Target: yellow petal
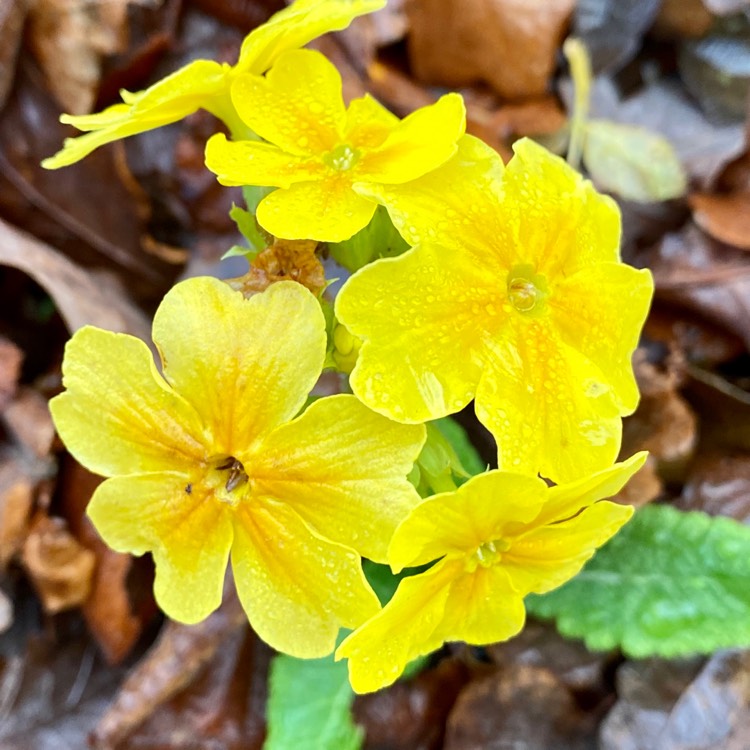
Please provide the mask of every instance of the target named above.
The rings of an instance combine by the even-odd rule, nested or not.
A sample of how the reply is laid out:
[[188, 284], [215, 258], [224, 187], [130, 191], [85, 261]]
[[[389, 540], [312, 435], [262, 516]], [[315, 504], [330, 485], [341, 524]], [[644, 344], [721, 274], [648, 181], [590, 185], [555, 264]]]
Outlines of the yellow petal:
[[495, 341], [486, 350], [485, 367], [477, 391], [475, 408], [480, 421], [488, 427], [497, 441], [499, 468], [522, 473], [540, 474], [554, 481], [570, 481], [612, 465], [619, 450], [621, 435], [621, 420], [605, 378], [597, 367], [576, 351], [562, 342], [548, 318], [527, 318], [514, 314], [509, 317], [505, 328], [497, 333]]
[[258, 135], [289, 153], [304, 156], [325, 154], [338, 145], [345, 120], [345, 110], [342, 97], [342, 81], [337, 69], [321, 53], [310, 50], [294, 50], [282, 53], [265, 78], [254, 75], [239, 75], [231, 88], [232, 101], [241, 118]]
[[258, 74], [264, 73], [281, 53], [287, 50], [301, 47], [316, 38], [326, 33], [346, 28], [355, 17], [376, 11], [385, 6], [387, 0], [298, 0], [291, 5], [275, 14], [269, 21], [252, 31], [245, 39], [242, 45], [238, 69]]
[[499, 193], [504, 164], [496, 152], [477, 138], [466, 135], [458, 140], [458, 153], [439, 168], [405, 185], [357, 185], [357, 190], [386, 205], [396, 227], [409, 244], [415, 245], [421, 242], [438, 242], [448, 248], [470, 254], [488, 275], [509, 269], [510, 260], [509, 231], [499, 213]]
[[242, 459], [251, 476], [254, 495], [272, 497], [288, 504], [309, 525], [325, 538], [349, 546], [370, 559], [385, 562], [388, 544], [396, 526], [421, 499], [406, 477], [418, 455], [425, 438], [425, 427], [400, 425], [370, 411], [353, 396], [341, 395], [317, 400], [295, 421], [278, 428], [267, 437], [254, 455]]
[[597, 473], [574, 482], [559, 485], [549, 490], [547, 499], [539, 515], [534, 521], [535, 525], [549, 524], [572, 518], [581, 510], [600, 500], [614, 496], [622, 489], [629, 480], [644, 464], [648, 456], [647, 452], [640, 452], [625, 460]]
[[48, 169], [55, 169], [78, 161], [100, 146], [112, 141], [178, 121], [202, 107], [210, 109], [212, 103], [227, 94], [227, 67], [213, 61], [199, 60], [187, 65], [143, 91], [128, 95], [128, 102], [114, 105], [97, 114], [78, 116], [63, 115], [60, 120], [88, 132], [82, 136], [66, 139], [62, 150], [42, 162], [42, 166]]
[[478, 355], [482, 342], [477, 323], [495, 294], [492, 280], [463, 257], [435, 245], [422, 245], [397, 258], [380, 260], [362, 269], [349, 279], [337, 297], [336, 314], [339, 321], [364, 342], [350, 381], [355, 394], [370, 408], [398, 421], [423, 422], [460, 410], [472, 399], [480, 374]]
[[176, 393], [168, 387], [156, 370], [151, 352], [143, 342], [129, 335], [117, 334], [88, 326], [77, 331], [66, 346], [63, 364], [63, 381], [66, 391], [50, 401], [50, 409], [58, 432], [67, 447], [80, 463], [93, 472], [107, 476], [165, 470], [183, 471], [187, 465], [194, 464], [203, 457], [204, 430], [196, 412]]
[[597, 193], [589, 181], [585, 180], [562, 159], [525, 137], [513, 144], [515, 155], [507, 165], [503, 179], [502, 213], [501, 220], [512, 229], [517, 263], [531, 265], [552, 280], [598, 263], [619, 261], [620, 217], [619, 210], [612, 199]]
[[457, 94], [449, 94], [442, 97], [435, 104], [420, 108], [402, 120], [381, 145], [372, 151], [364, 151], [357, 168], [359, 177], [363, 182], [394, 184], [404, 183], [415, 179], [440, 166], [453, 156], [457, 150], [456, 142], [463, 135], [465, 128], [465, 110], [462, 97]]
[[345, 174], [314, 182], [303, 182], [294, 184], [288, 189], [280, 189], [273, 192], [260, 202], [257, 212], [258, 223], [274, 236], [289, 239], [312, 239], [322, 241], [338, 242], [349, 238], [368, 224], [377, 206], [375, 202], [361, 197], [353, 191], [350, 178]]
[[232, 550], [232, 563], [238, 594], [252, 626], [261, 638], [276, 649], [300, 658], [316, 658], [332, 653], [340, 627], [354, 628], [379, 611], [379, 602], [365, 579], [358, 556], [353, 550], [330, 541], [316, 533], [287, 505], [270, 500], [256, 498], [237, 507], [235, 522], [235, 541]]
[[396, 572], [404, 567], [422, 565], [445, 555], [460, 556], [471, 554], [482, 544], [503, 537], [509, 525], [530, 522], [538, 515], [546, 496], [547, 486], [541, 479], [493, 471], [473, 477], [456, 491], [433, 496], [419, 504], [397, 528], [389, 549], [389, 562]]
[[156, 566], [155, 595], [162, 610], [171, 618], [181, 622], [192, 623], [202, 620], [219, 606], [232, 537], [232, 528], [227, 506], [214, 500], [207, 489], [198, 482], [188, 485], [189, 476], [175, 472], [111, 478], [98, 487], [87, 509], [87, 513], [104, 540], [115, 550], [137, 554], [152, 550]]
[[359, 693], [372, 692], [393, 683], [403, 671], [407, 663], [418, 656], [429, 653], [443, 644], [442, 632], [438, 632], [445, 615], [446, 603], [452, 582], [462, 574], [462, 561], [443, 561], [424, 573], [402, 580], [394, 596], [384, 609], [343, 641], [336, 651], [336, 659], [348, 658], [349, 678], [353, 689]]
[[154, 336], [163, 358], [165, 379], [192, 404], [212, 433], [215, 453], [233, 455], [249, 448], [260, 436], [298, 413], [322, 369], [326, 343], [324, 318], [318, 302], [308, 290], [293, 282], [277, 282], [263, 293], [247, 299], [216, 278], [195, 278], [179, 283], [166, 295], [155, 316], [153, 328]]
[[637, 405], [639, 394], [631, 363], [632, 354], [638, 343], [640, 332], [646, 317], [653, 292], [653, 282], [650, 272], [646, 270], [638, 271], [626, 265], [613, 263], [601, 263], [581, 270], [559, 281], [548, 301], [552, 316], [563, 340], [599, 366], [611, 388], [622, 415], [631, 414]]
[[380, 146], [388, 136], [399, 124], [399, 119], [367, 93], [365, 96], [352, 100], [346, 112], [346, 120], [343, 135], [343, 142], [356, 144], [358, 148], [374, 148]]
[[544, 593], [553, 589], [575, 576], [597, 549], [614, 535], [632, 516], [633, 508], [603, 500], [587, 508], [574, 518], [564, 522], [537, 527], [514, 541], [512, 547], [502, 557], [502, 566], [508, 573], [516, 590], [522, 597], [531, 592]]
[[218, 133], [211, 137], [206, 144], [206, 166], [217, 175], [217, 179], [222, 185], [231, 186], [253, 185], [272, 186], [287, 188], [296, 182], [322, 178], [326, 173], [325, 165], [321, 161], [289, 154], [270, 144], [247, 140], [239, 141], [228, 141], [224, 134]]
[[507, 639], [521, 630], [526, 619], [522, 599], [512, 589], [507, 573], [501, 567], [479, 568], [473, 573], [466, 572], [463, 561], [451, 559], [440, 562], [427, 572], [402, 580], [394, 596], [384, 609], [346, 639], [337, 649], [336, 658], [348, 658], [350, 682], [357, 693], [375, 691], [395, 681], [409, 661], [433, 651], [448, 641], [464, 641], [479, 646]]

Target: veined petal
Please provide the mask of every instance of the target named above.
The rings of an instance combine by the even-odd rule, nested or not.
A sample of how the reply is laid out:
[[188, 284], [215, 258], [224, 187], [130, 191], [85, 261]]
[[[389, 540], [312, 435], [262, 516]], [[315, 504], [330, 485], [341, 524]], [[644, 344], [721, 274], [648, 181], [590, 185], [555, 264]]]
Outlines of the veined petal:
[[443, 164], [457, 152], [457, 141], [465, 132], [465, 109], [462, 97], [454, 93], [441, 97], [435, 104], [420, 108], [402, 120], [383, 143], [376, 149], [364, 152], [357, 168], [359, 179], [368, 182], [391, 184], [401, 184], [419, 177]]
[[436, 242], [450, 249], [471, 255], [473, 260], [485, 269], [488, 276], [510, 268], [512, 247], [509, 232], [500, 214], [500, 181], [503, 171], [503, 164], [498, 154], [479, 139], [466, 135], [458, 140], [458, 153], [439, 168], [406, 184], [394, 185], [357, 184], [356, 189], [386, 206], [396, 227], [409, 244], [414, 245], [424, 242]]
[[336, 316], [363, 343], [350, 381], [354, 392], [371, 409], [402, 422], [423, 422], [461, 410], [473, 397], [480, 374], [478, 352], [483, 336], [477, 322], [487, 317], [495, 295], [489, 279], [469, 261], [436, 245], [422, 245], [396, 258], [378, 260], [355, 273], [343, 287], [336, 300]]
[[385, 6], [387, 0], [297, 0], [293, 4], [277, 13], [268, 21], [255, 29], [246, 37], [242, 45], [238, 68], [256, 74], [263, 74], [284, 51], [301, 47], [316, 38], [326, 33], [344, 29], [358, 16], [376, 11]]
[[425, 438], [423, 425], [408, 426], [395, 423], [367, 409], [352, 395], [339, 395], [318, 400], [293, 422], [280, 426], [266, 438], [255, 454], [243, 460], [252, 481], [253, 495], [272, 497], [291, 506], [303, 520], [324, 537], [352, 548], [371, 559], [385, 563], [389, 541], [396, 526], [421, 499], [406, 477], [418, 455]]
[[545, 503], [539, 515], [534, 521], [534, 526], [556, 523], [573, 517], [583, 509], [601, 500], [616, 495], [643, 465], [649, 454], [644, 451], [635, 454], [625, 461], [616, 464], [602, 471], [574, 482], [558, 485], [550, 489]]
[[343, 101], [341, 77], [334, 65], [318, 51], [296, 49], [282, 53], [265, 78], [255, 75], [238, 75], [232, 86], [231, 93], [233, 103], [243, 121], [258, 135], [289, 153], [304, 156], [316, 155], [321, 157], [339, 144], [345, 121], [345, 109]]
[[499, 220], [512, 229], [515, 255], [519, 264], [529, 264], [552, 280], [598, 263], [619, 261], [620, 212], [612, 199], [597, 192], [592, 185], [562, 159], [529, 139], [523, 138], [513, 144], [515, 155], [507, 165], [502, 184], [502, 212]]
[[353, 550], [330, 541], [316, 533], [287, 505], [268, 499], [253, 498], [249, 503], [242, 503], [237, 509], [235, 519], [235, 541], [232, 551], [232, 564], [239, 597], [253, 628], [263, 640], [278, 650], [300, 658], [316, 658], [332, 653], [340, 626], [354, 628], [376, 613], [380, 606], [362, 571], [359, 557]]
[[206, 166], [217, 175], [218, 181], [223, 185], [230, 186], [253, 185], [271, 186], [286, 188], [297, 182], [308, 180], [321, 179], [327, 170], [322, 162], [290, 154], [270, 144], [256, 141], [228, 141], [224, 134], [218, 133], [210, 138], [206, 145]]
[[88, 132], [83, 136], [65, 139], [64, 146], [58, 153], [42, 162], [42, 166], [49, 169], [55, 169], [78, 161], [100, 146], [119, 139], [178, 121], [225, 94], [228, 87], [227, 78], [228, 67], [212, 61], [198, 60], [187, 65], [141, 92], [127, 93], [127, 102], [113, 105], [100, 113], [80, 116], [62, 115], [61, 121]]
[[611, 538], [632, 516], [633, 507], [602, 501], [587, 508], [574, 518], [564, 522], [537, 527], [515, 540], [510, 550], [502, 555], [502, 565], [509, 575], [515, 589], [522, 597], [531, 592], [544, 593], [557, 587], [577, 574], [586, 562], [602, 544]]
[[446, 603], [452, 583], [462, 572], [462, 561], [442, 561], [424, 573], [403, 579], [393, 597], [383, 610], [346, 638], [336, 651], [336, 659], [348, 658], [349, 678], [353, 689], [359, 693], [372, 692], [393, 683], [403, 671], [407, 663], [418, 656], [429, 653], [444, 643], [440, 627], [446, 612]]
[[293, 282], [277, 282], [264, 292], [248, 299], [219, 280], [211, 278], [193, 278], [180, 283], [167, 293], [154, 318], [153, 336], [163, 358], [165, 379], [187, 399], [209, 427], [217, 454], [236, 455], [240, 451], [249, 449], [260, 436], [298, 413], [322, 369], [326, 343], [324, 318], [318, 302], [306, 288]]
[[632, 354], [638, 343], [640, 331], [647, 315], [653, 292], [653, 278], [648, 270], [638, 270], [620, 263], [601, 263], [580, 270], [557, 283], [549, 301], [552, 316], [563, 340], [599, 366], [605, 376], [623, 415], [632, 413], [640, 398], [631, 363]]
[[399, 125], [400, 120], [392, 113], [368, 94], [351, 101], [346, 113], [346, 121], [343, 136], [343, 142], [356, 144], [358, 148], [373, 148], [381, 146], [390, 133]]
[[462, 556], [473, 553], [481, 544], [503, 537], [509, 524], [528, 523], [538, 515], [546, 496], [547, 487], [541, 478], [491, 471], [474, 477], [454, 492], [441, 494], [428, 498], [414, 508], [395, 531], [388, 553], [389, 562], [396, 573], [405, 567], [425, 564], [445, 555]]
[[533, 474], [539, 473], [556, 482], [573, 480], [611, 465], [618, 453], [621, 436], [621, 419], [605, 379], [600, 370], [582, 355], [562, 342], [550, 321], [544, 317], [530, 319], [514, 314], [509, 316], [506, 328], [497, 334], [496, 339], [485, 351], [485, 366], [477, 391], [475, 409], [480, 420], [492, 432], [498, 445], [498, 462], [501, 469]]
[[117, 477], [107, 480], [97, 488], [86, 511], [104, 540], [115, 550], [137, 554], [152, 550], [156, 566], [155, 595], [162, 610], [173, 619], [187, 623], [199, 622], [219, 606], [232, 537], [232, 529], [228, 506], [214, 500], [208, 489], [199, 482], [188, 484], [191, 477], [185, 474], [164, 472], [144, 475]]
[[313, 182], [302, 182], [294, 184], [288, 189], [279, 189], [264, 198], [258, 206], [257, 218], [262, 227], [275, 236], [290, 239], [312, 239], [322, 241], [338, 242], [349, 238], [368, 224], [377, 206], [375, 202], [361, 197], [352, 190], [350, 178], [344, 173]]
[[50, 401], [50, 408], [57, 431], [70, 451], [80, 463], [93, 472], [107, 476], [169, 470], [181, 472], [204, 458], [204, 428], [196, 412], [167, 385], [156, 370], [151, 352], [143, 342], [134, 337], [87, 326], [77, 331], [66, 346], [63, 364], [63, 384], [67, 390]]

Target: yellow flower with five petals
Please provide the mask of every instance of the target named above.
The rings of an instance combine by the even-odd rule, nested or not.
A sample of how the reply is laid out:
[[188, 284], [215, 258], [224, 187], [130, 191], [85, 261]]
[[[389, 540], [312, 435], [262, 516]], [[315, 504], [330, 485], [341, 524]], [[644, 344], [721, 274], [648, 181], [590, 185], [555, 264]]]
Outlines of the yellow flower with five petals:
[[212, 137], [206, 147], [206, 163], [223, 185], [260, 185], [280, 188], [261, 200], [257, 210], [258, 223], [276, 237], [338, 242], [349, 238], [368, 224], [378, 203], [361, 191], [371, 184], [398, 184], [410, 181], [444, 164], [456, 151], [456, 143], [465, 129], [465, 109], [460, 95], [448, 94], [432, 105], [419, 109], [401, 121], [368, 95], [352, 101], [347, 109], [343, 104], [341, 75], [321, 53], [308, 50], [292, 50], [279, 57], [266, 76], [238, 76], [232, 87], [232, 101], [241, 118], [265, 143], [250, 140], [228, 141], [222, 133]]
[[233, 79], [240, 73], [263, 74], [283, 51], [300, 47], [328, 32], [346, 28], [355, 17], [378, 10], [385, 5], [386, 0], [298, 0], [278, 13], [247, 36], [243, 42], [237, 64], [233, 66], [208, 60], [196, 60], [142, 91], [133, 93], [123, 90], [121, 94], [123, 101], [95, 114], [75, 116], [63, 114], [60, 121], [87, 132], [81, 136], [67, 139], [58, 153], [42, 162], [44, 168], [55, 169], [75, 163], [100, 146], [118, 139], [176, 122], [202, 108], [212, 113], [238, 134], [250, 135], [234, 109], [229, 93]]
[[623, 265], [619, 255], [620, 220], [618, 208], [562, 160], [527, 138], [514, 144], [515, 155], [505, 169], [494, 151], [473, 137], [464, 136], [457, 155], [443, 167], [407, 185], [369, 187], [369, 194], [386, 205], [396, 226], [413, 249], [398, 257], [379, 260], [355, 273], [343, 287], [336, 301], [336, 318], [363, 342], [351, 379], [352, 389], [370, 408], [403, 422], [423, 422], [460, 410], [474, 398], [477, 415], [497, 440], [499, 468], [568, 481], [611, 465], [617, 456], [621, 435], [621, 417], [634, 411], [639, 396], [630, 361], [654, 290], [650, 272]]
[[342, 395], [317, 400], [297, 417], [321, 371], [326, 351], [325, 321], [318, 302], [308, 290], [293, 282], [281, 282], [249, 300], [214, 278], [196, 278], [179, 283], [165, 297], [154, 318], [153, 337], [160, 355], [160, 372], [146, 344], [136, 338], [87, 326], [75, 333], [66, 348], [63, 369], [65, 391], [51, 401], [50, 408], [60, 436], [73, 455], [91, 471], [110, 477], [97, 488], [87, 512], [104, 540], [114, 549], [139, 555], [151, 550], [156, 564], [155, 596], [170, 617], [190, 624], [204, 618], [219, 605], [229, 554], [238, 593], [253, 629], [273, 647], [299, 657], [316, 657], [332, 652], [339, 627], [355, 627], [380, 608], [362, 573], [360, 555], [383, 561], [395, 526], [420, 499], [406, 477], [424, 442], [424, 426], [401, 426], [365, 408], [354, 396]]
[[644, 462], [647, 454], [639, 453], [627, 461], [575, 482], [550, 488], [539, 478], [493, 471], [473, 477], [457, 491], [433, 496], [417, 506], [396, 530], [388, 554], [394, 571], [439, 560], [428, 571], [403, 579], [393, 597], [383, 610], [348, 637], [336, 650], [336, 659], [349, 658], [350, 682], [357, 693], [370, 692], [392, 683], [412, 659], [437, 649], [446, 641], [462, 641], [481, 646], [505, 640], [519, 633], [525, 622], [524, 596], [550, 591], [576, 575], [598, 547], [611, 538], [632, 515], [633, 508], [601, 499], [615, 495]]

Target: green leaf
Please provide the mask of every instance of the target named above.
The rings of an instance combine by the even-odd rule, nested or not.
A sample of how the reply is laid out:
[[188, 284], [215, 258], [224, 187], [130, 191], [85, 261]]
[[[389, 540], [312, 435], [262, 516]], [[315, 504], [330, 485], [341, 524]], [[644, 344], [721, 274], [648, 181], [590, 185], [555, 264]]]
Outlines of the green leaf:
[[589, 648], [602, 651], [619, 646], [628, 655], [634, 657], [658, 656], [671, 657], [710, 652], [721, 648], [750, 645], [750, 528], [728, 518], [710, 516], [697, 512], [684, 513], [668, 506], [646, 506], [604, 547], [589, 562], [579, 575], [560, 588], [542, 596], [532, 595], [526, 599], [528, 611], [536, 616], [556, 618], [558, 628], [564, 635], [583, 638]]
[[432, 422], [448, 441], [454, 452], [455, 458], [462, 471], [455, 471], [469, 477], [486, 471], [487, 465], [471, 442], [465, 429], [453, 419], [449, 417], [445, 417]]
[[662, 136], [643, 128], [600, 120], [592, 120], [587, 123], [583, 154], [583, 159], [587, 170], [598, 187], [629, 200], [644, 202], [665, 201], [685, 194], [687, 183], [685, 172], [671, 144]]
[[353, 723], [351, 710], [354, 694], [349, 684], [346, 661], [334, 662], [332, 656], [314, 660], [303, 660], [280, 654], [273, 661], [271, 666], [267, 712], [268, 735], [263, 750], [299, 750], [303, 748], [315, 748], [319, 750], [360, 750], [363, 743], [364, 731]]

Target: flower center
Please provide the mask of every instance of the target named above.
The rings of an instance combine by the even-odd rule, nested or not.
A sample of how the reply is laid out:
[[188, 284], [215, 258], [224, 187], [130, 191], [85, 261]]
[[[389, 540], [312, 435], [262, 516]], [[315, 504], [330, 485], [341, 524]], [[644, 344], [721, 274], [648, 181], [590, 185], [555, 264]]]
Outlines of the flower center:
[[511, 543], [504, 539], [496, 539], [480, 544], [468, 560], [467, 565], [468, 571], [473, 572], [479, 566], [487, 568], [501, 561], [502, 553], [510, 549]]
[[346, 171], [351, 169], [359, 159], [360, 155], [359, 151], [348, 144], [340, 144], [331, 151], [326, 154], [323, 159], [326, 164], [337, 171]]
[[216, 467], [219, 472], [227, 471], [226, 475], [225, 488], [228, 493], [233, 491], [248, 481], [248, 476], [242, 463], [234, 457], [230, 456], [226, 460]]
[[507, 279], [507, 291], [508, 299], [513, 307], [520, 313], [529, 313], [535, 310], [540, 311], [547, 296], [547, 287], [545, 277], [536, 273], [532, 266], [523, 264], [515, 267], [509, 272]]

